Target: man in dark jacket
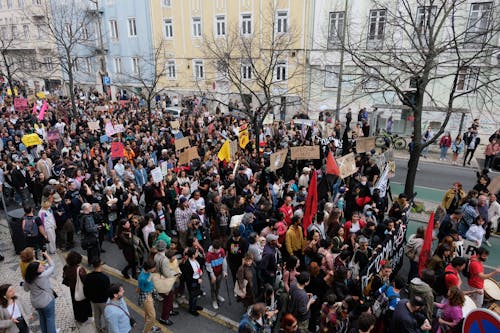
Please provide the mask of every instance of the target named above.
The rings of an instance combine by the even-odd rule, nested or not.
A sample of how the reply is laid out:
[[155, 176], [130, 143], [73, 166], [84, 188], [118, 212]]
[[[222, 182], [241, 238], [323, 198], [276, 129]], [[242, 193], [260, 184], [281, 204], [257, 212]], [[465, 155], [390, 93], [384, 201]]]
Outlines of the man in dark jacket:
[[432, 328], [429, 322], [421, 312], [426, 304], [421, 296], [413, 296], [410, 300], [406, 299], [401, 300], [396, 307], [390, 324], [391, 332], [408, 333], [421, 333], [429, 330]]
[[463, 165], [464, 167], [467, 160], [467, 158], [470, 154], [469, 160], [467, 163], [469, 166], [471, 163], [471, 161], [476, 150], [480, 143], [480, 139], [478, 136], [477, 130], [474, 130], [471, 126], [465, 134], [464, 134], [463, 138], [466, 150], [464, 157]]
[[266, 236], [266, 244], [264, 247], [261, 261], [259, 265], [263, 282], [274, 286], [277, 268], [277, 243], [279, 236], [271, 233]]
[[227, 259], [230, 270], [233, 278], [233, 282], [236, 283], [236, 274], [239, 267], [241, 266], [243, 258], [247, 251], [249, 246], [247, 241], [242, 237], [241, 237], [238, 229], [234, 229], [232, 232], [232, 236], [227, 242], [226, 247]]
[[104, 316], [104, 311], [108, 295], [107, 291], [108, 291], [110, 284], [110, 280], [108, 276], [101, 271], [104, 264], [102, 261], [96, 261], [92, 263], [93, 271], [87, 275], [84, 281], [84, 296], [91, 301], [94, 320], [98, 333], [106, 332]]

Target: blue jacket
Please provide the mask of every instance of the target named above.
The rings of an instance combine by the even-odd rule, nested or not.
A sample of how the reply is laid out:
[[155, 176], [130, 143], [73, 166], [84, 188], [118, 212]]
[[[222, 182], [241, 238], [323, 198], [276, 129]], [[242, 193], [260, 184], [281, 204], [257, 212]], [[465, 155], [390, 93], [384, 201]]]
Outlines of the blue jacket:
[[104, 314], [107, 330], [108, 328], [108, 333], [127, 333], [131, 331], [131, 327], [129, 317], [130, 313], [125, 302], [123, 298], [118, 301], [113, 301], [109, 298], [105, 307]]

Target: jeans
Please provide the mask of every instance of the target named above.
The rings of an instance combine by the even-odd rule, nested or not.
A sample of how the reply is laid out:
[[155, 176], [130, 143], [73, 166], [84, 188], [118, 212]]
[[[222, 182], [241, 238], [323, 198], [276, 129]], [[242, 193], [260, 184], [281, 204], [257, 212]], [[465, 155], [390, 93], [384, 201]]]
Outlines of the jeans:
[[51, 299], [53, 300], [44, 308], [38, 309], [37, 310], [39, 318], [41, 332], [44, 333], [56, 333], [55, 314], [55, 299]]
[[92, 308], [94, 320], [94, 323], [96, 327], [97, 332], [100, 333], [106, 332], [105, 323], [104, 312], [106, 304], [107, 303], [92, 303]]
[[441, 150], [440, 158], [442, 159], [446, 159], [446, 157], [449, 147], [443, 146], [439, 149]]
[[197, 303], [199, 292], [200, 287], [198, 281], [194, 282], [192, 282], [192, 284], [189, 288], [189, 311], [193, 312], [196, 311], [197, 311]]
[[486, 169], [490, 169], [492, 165], [495, 155], [486, 155], [485, 157], [484, 168]]
[[211, 293], [211, 297], [212, 301], [217, 301], [217, 297], [219, 294], [219, 293], [221, 282], [223, 278], [223, 274], [219, 274], [221, 275], [216, 276], [216, 280], [213, 284], [211, 279], [210, 281]]

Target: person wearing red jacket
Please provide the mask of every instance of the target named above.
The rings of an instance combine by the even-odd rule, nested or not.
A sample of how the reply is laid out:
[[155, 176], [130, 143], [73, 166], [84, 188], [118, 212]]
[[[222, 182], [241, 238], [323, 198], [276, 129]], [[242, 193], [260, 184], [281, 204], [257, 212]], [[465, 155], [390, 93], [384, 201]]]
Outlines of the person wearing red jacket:
[[227, 277], [227, 266], [226, 255], [224, 250], [221, 246], [221, 240], [216, 239], [209, 248], [206, 254], [206, 261], [205, 265], [210, 278], [211, 294], [213, 308], [216, 310], [219, 308], [218, 302], [223, 302], [226, 300], [221, 296], [219, 295], [219, 291], [222, 279]]
[[289, 196], [287, 196], [286, 195], [284, 204], [279, 208], [279, 210], [283, 215], [283, 221], [289, 226], [290, 226], [293, 215], [292, 198]]
[[451, 132], [446, 132], [446, 134], [441, 137], [439, 144], [441, 152], [440, 155], [440, 160], [445, 162], [447, 153], [452, 144], [452, 139], [450, 133]]
[[359, 212], [355, 211], [352, 215], [351, 220], [346, 222], [344, 226], [345, 233], [344, 234], [344, 238], [346, 242], [351, 241], [354, 249], [354, 247], [355, 239], [358, 232], [362, 230], [366, 225], [366, 222], [360, 218], [360, 216]]

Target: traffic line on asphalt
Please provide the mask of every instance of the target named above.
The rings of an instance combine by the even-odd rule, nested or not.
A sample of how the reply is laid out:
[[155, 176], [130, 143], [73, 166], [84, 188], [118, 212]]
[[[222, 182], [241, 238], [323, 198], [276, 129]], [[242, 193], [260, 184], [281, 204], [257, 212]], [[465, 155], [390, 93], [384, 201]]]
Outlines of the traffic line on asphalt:
[[[200, 313], [200, 315], [210, 320], [219, 324], [235, 331], [237, 331], [238, 327], [238, 323], [231, 319], [227, 317], [217, 313], [204, 308]], [[136, 287], [139, 286], [137, 280], [131, 278], [129, 279], [124, 278], [119, 270], [106, 264], [103, 266], [103, 270], [107, 273], [120, 280], [132, 285]], [[133, 302], [132, 304], [138, 311], [134, 311], [144, 316], [144, 312], [136, 305]], [[89, 262], [86, 256], [82, 255], [82, 261]], [[187, 306], [181, 303], [180, 306], [187, 310]], [[167, 333], [172, 331], [164, 331]], [[160, 326], [164, 326], [160, 324]]]
[[[143, 309], [130, 300], [128, 298], [124, 297], [126, 303], [130, 310], [131, 309], [138, 314], [143, 318], [145, 317], [145, 315]], [[154, 326], [158, 327], [164, 333], [174, 333], [156, 320], [155, 321]]]

